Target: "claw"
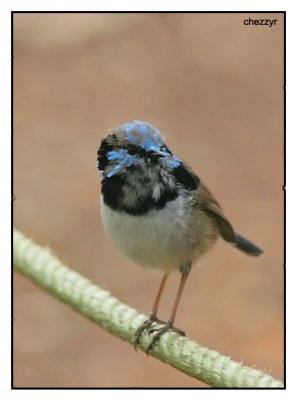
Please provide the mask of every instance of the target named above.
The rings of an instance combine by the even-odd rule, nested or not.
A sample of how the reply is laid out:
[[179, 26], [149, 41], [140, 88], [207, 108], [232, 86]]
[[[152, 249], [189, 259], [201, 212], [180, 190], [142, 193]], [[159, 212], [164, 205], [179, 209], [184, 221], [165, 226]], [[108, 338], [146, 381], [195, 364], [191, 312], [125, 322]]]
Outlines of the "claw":
[[[141, 335], [146, 329], [148, 334], [154, 334], [154, 335], [150, 344], [146, 350], [146, 354], [148, 355], [155, 345], [159, 340], [163, 334], [169, 330], [171, 330], [181, 335], [182, 336], [186, 336], [185, 331], [179, 329], [173, 326], [172, 320], [165, 322], [160, 320], [152, 314], [149, 319], [144, 322], [137, 330], [135, 336], [134, 345], [134, 349], [137, 350], [137, 347], [140, 341]], [[158, 327], [151, 327], [155, 322], [164, 326]]]
[[148, 354], [153, 348], [160, 339], [162, 335], [166, 332], [171, 328], [171, 324], [170, 323], [166, 323], [166, 324], [159, 328], [152, 329], [154, 330], [152, 331], [156, 332], [150, 344], [146, 350], [146, 354], [148, 355]]
[[137, 330], [135, 336], [134, 344], [133, 345], [135, 350], [137, 350], [137, 347], [140, 341], [140, 338], [144, 330], [148, 330], [149, 333], [150, 331], [149, 329], [153, 323], [157, 320], [155, 316], [151, 314], [150, 318], [145, 321]]
[[149, 335], [150, 335], [159, 330], [161, 328], [156, 327], [154, 328], [147, 329], [149, 330], [147, 331]]

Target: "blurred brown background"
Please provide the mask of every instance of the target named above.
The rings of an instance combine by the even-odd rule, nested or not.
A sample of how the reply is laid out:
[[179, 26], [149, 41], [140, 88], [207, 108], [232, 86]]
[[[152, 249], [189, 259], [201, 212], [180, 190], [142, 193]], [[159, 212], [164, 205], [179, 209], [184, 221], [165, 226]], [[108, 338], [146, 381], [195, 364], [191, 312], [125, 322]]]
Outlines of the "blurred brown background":
[[[168, 145], [175, 154], [189, 163], [217, 197], [235, 228], [263, 248], [266, 254], [257, 259], [248, 257], [221, 241], [191, 274], [178, 312], [176, 325], [185, 329], [189, 337], [238, 361], [264, 370], [279, 379], [283, 379], [283, 49], [283, 14], [18, 14], [14, 15], [14, 189], [16, 196], [14, 206], [16, 227], [42, 245], [49, 246], [61, 260], [111, 292], [114, 296], [145, 313], [149, 312], [162, 275], [138, 267], [118, 253], [104, 234], [99, 213], [100, 178], [96, 169], [96, 151], [108, 128], [133, 119], [149, 121], [165, 134]], [[53, 387], [199, 387], [205, 385], [140, 352], [135, 352], [131, 346], [103, 331], [36, 287], [17, 273], [14, 278], [14, 386]], [[160, 317], [168, 318], [179, 280], [178, 274], [172, 274], [161, 305]], [[277, 26], [244, 26], [243, 21], [248, 17], [277, 19]]]

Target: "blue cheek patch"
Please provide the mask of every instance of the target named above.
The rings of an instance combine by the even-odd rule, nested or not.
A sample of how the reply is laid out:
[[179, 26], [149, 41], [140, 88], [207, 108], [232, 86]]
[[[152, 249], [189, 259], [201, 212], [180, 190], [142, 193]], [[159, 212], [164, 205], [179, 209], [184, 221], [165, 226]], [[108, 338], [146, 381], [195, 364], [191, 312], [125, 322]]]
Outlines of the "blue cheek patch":
[[[174, 169], [181, 165], [181, 161], [179, 160], [174, 156], [171, 156], [168, 152], [168, 154], [170, 158], [160, 158], [160, 163], [172, 169]], [[165, 152], [164, 154], [166, 154]]]
[[112, 151], [108, 152], [108, 160], [113, 161], [117, 161], [117, 163], [112, 170], [107, 174], [107, 178], [112, 176], [118, 172], [123, 168], [125, 167], [129, 167], [133, 165], [139, 161], [139, 157], [135, 155], [129, 155], [126, 149], [120, 149], [117, 151]]

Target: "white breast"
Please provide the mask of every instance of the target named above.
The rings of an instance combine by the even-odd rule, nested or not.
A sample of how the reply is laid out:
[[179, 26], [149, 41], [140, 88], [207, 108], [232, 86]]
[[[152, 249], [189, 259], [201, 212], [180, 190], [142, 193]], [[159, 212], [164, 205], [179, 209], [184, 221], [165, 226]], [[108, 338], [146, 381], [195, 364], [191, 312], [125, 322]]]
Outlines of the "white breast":
[[196, 237], [189, 241], [189, 225], [191, 225], [192, 235], [198, 233], [197, 227], [193, 230], [193, 223], [189, 223], [188, 219], [194, 216], [189, 215], [188, 199], [179, 196], [174, 201], [168, 202], [166, 206], [162, 209], [149, 211], [146, 215], [135, 216], [122, 212], [113, 210], [101, 201], [101, 210], [103, 225], [108, 235], [116, 247], [141, 266], [168, 271], [178, 269], [184, 264], [196, 258], [199, 251], [199, 243]]

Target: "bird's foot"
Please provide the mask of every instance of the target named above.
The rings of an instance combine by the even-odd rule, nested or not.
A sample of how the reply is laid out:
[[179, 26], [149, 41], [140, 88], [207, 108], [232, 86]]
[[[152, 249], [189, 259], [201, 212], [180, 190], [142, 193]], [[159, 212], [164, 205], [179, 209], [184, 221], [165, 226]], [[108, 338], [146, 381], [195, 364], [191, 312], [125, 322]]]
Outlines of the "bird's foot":
[[159, 322], [158, 318], [153, 314], [141, 325], [140, 325], [136, 332], [135, 336], [134, 345], [134, 349], [137, 350], [137, 347], [140, 341], [140, 338], [143, 332], [143, 331], [148, 330], [149, 333], [150, 329], [154, 322]]
[[[139, 345], [141, 335], [146, 329], [149, 334], [154, 334], [153, 338], [150, 344], [146, 350], [146, 354], [148, 354], [159, 340], [164, 333], [170, 330], [171, 330], [183, 336], [186, 336], [185, 331], [182, 330], [173, 326], [173, 323], [170, 319], [166, 322], [159, 319], [155, 316], [151, 315], [149, 319], [144, 322], [137, 330], [135, 336], [134, 347], [136, 350], [138, 343]], [[162, 326], [158, 327], [154, 327], [152, 326], [156, 321], [158, 324], [162, 324]]]
[[147, 354], [153, 349], [155, 345], [160, 339], [163, 334], [168, 331], [171, 330], [183, 336], [185, 336], [185, 331], [182, 330], [173, 326], [173, 322], [170, 320], [166, 322], [163, 322], [162, 320], [163, 326], [149, 329], [148, 332], [150, 334], [154, 333], [153, 339], [152, 340], [146, 351]]

